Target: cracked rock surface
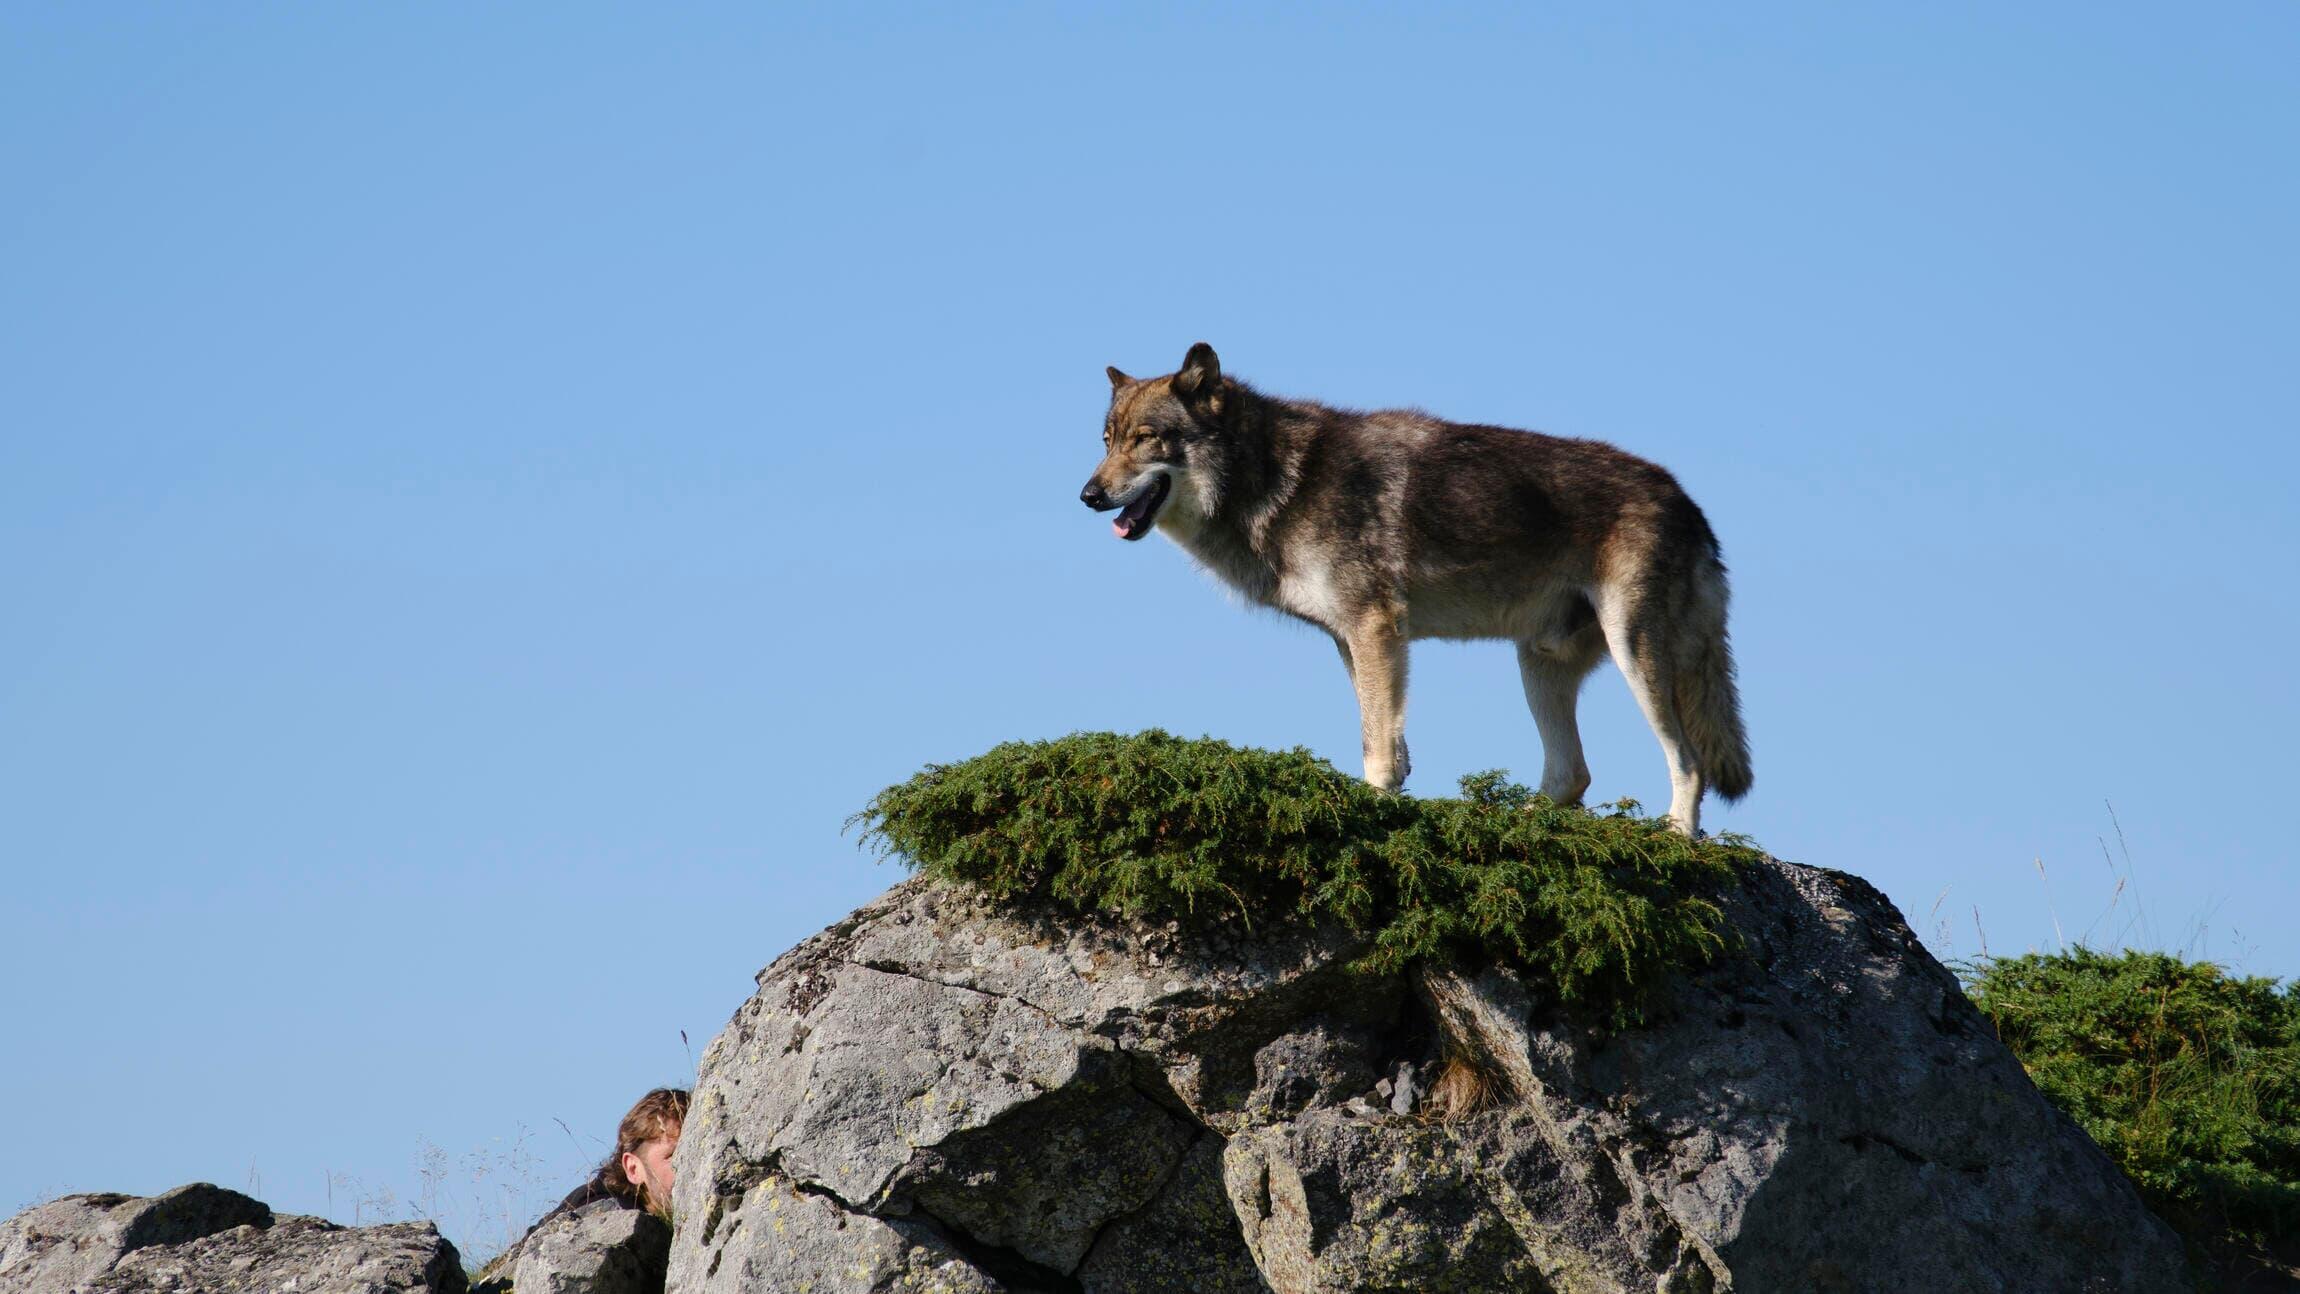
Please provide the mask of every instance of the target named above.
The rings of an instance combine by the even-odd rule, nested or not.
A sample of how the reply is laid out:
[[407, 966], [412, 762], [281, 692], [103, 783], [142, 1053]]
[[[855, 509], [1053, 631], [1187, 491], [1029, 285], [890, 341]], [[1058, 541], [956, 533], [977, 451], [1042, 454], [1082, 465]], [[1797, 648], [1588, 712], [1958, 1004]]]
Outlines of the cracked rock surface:
[[[1370, 976], [1350, 967], [1364, 947], [1346, 931], [1234, 922], [1200, 930], [995, 905], [964, 890], [910, 880], [775, 961], [705, 1057], [680, 1146], [668, 1288], [674, 1294], [765, 1290], [878, 1291], [1553, 1291], [2184, 1290], [2180, 1246], [2087, 1137], [2047, 1104], [1887, 900], [1855, 877], [1769, 862], [1723, 901], [1744, 951], [1678, 981], [1648, 1026], [1606, 1037], [1563, 1019], [1512, 973], [1496, 968]], [[1425, 1100], [1446, 1056], [1474, 1055], [1489, 1096], [1475, 1113], [1437, 1120]]]
[[69, 1196], [31, 1208], [0, 1224], [0, 1294], [274, 1294], [462, 1294], [467, 1282], [456, 1251], [428, 1222], [352, 1228], [309, 1217], [280, 1215], [244, 1194], [197, 1182], [154, 1197], [97, 1194]]

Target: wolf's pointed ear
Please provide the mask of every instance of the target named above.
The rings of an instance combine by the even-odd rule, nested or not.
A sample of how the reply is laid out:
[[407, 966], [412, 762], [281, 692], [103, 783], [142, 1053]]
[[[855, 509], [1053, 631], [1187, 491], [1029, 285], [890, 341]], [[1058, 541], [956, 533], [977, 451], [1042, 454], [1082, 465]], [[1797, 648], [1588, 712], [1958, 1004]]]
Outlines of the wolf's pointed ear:
[[1203, 342], [1197, 342], [1189, 349], [1181, 368], [1172, 380], [1172, 388], [1176, 395], [1187, 401], [1212, 397], [1219, 392], [1221, 373], [1218, 357], [1211, 346]]
[[1113, 390], [1120, 388], [1134, 380], [1114, 366], [1108, 366], [1106, 371]]

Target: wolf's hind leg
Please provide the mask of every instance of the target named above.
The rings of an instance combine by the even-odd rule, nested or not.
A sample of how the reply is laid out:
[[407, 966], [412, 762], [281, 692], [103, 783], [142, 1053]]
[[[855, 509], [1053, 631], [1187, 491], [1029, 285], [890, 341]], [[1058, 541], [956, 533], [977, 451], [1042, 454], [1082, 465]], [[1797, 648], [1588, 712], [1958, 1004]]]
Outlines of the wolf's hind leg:
[[1676, 662], [1668, 658], [1670, 638], [1666, 625], [1648, 622], [1630, 589], [1602, 589], [1596, 600], [1599, 621], [1610, 653], [1659, 741], [1668, 765], [1672, 792], [1669, 816], [1673, 825], [1687, 837], [1699, 836], [1699, 811], [1706, 784], [1681, 721], [1673, 682], [1677, 675]]
[[1363, 617], [1347, 636], [1335, 638], [1356, 691], [1360, 707], [1365, 781], [1380, 789], [1393, 792], [1401, 786], [1411, 768], [1403, 734], [1407, 665], [1407, 642], [1397, 616], [1386, 613], [1373, 613]]
[[1577, 698], [1584, 681], [1603, 656], [1604, 640], [1594, 623], [1561, 637], [1520, 640], [1516, 646], [1523, 690], [1542, 742], [1544, 759], [1540, 792], [1559, 804], [1579, 804], [1591, 781], [1576, 723]]

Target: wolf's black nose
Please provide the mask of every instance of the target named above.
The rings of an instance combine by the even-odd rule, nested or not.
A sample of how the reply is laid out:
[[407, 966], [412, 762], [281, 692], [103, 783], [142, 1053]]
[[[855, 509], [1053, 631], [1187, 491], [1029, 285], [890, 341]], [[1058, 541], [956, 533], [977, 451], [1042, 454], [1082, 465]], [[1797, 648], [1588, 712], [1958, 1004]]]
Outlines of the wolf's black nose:
[[1102, 510], [1108, 506], [1108, 498], [1104, 490], [1097, 484], [1090, 482], [1081, 490], [1080, 497], [1082, 502], [1091, 509]]

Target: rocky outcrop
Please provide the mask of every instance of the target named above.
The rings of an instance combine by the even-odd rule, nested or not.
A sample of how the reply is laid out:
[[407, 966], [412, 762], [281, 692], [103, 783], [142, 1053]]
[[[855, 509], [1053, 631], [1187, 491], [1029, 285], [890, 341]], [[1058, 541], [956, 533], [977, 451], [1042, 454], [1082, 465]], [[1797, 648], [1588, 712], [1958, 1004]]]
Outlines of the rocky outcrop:
[[428, 1222], [352, 1228], [309, 1217], [277, 1216], [258, 1200], [202, 1182], [148, 1198], [112, 1194], [72, 1195], [27, 1210], [0, 1224], [0, 1294], [192, 1294], [269, 1294], [283, 1289], [312, 1294], [463, 1294], [466, 1280], [456, 1251]]
[[472, 1285], [472, 1294], [595, 1294], [663, 1294], [671, 1229], [655, 1215], [607, 1201], [599, 1202], [547, 1218], [517, 1244], [489, 1263]]
[[268, 1227], [275, 1221], [270, 1208], [244, 1195], [205, 1183], [194, 1183], [152, 1198], [103, 1193], [66, 1196], [28, 1209], [0, 1224], [0, 1291], [69, 1290], [83, 1287], [116, 1266], [126, 1254], [149, 1247], [181, 1244], [241, 1225]]
[[91, 1294], [152, 1294], [200, 1291], [204, 1294], [266, 1294], [286, 1290], [346, 1294], [461, 1294], [466, 1280], [456, 1251], [429, 1222], [412, 1222], [353, 1228], [305, 1216], [286, 1216], [269, 1228], [239, 1227], [181, 1245], [138, 1250], [88, 1287]]
[[1506, 969], [1375, 976], [1352, 969], [1362, 946], [1344, 931], [1228, 921], [1190, 929], [995, 907], [971, 892], [909, 881], [777, 960], [706, 1056], [680, 1149], [669, 1289], [684, 1294], [748, 1291], [1554, 1291], [2183, 1290], [2181, 1250], [2095, 1145], [2048, 1104], [1883, 896], [1851, 876], [1768, 862], [1723, 900], [1742, 949], [1675, 983], [1649, 1025], [1608, 1036], [1574, 1023]]

